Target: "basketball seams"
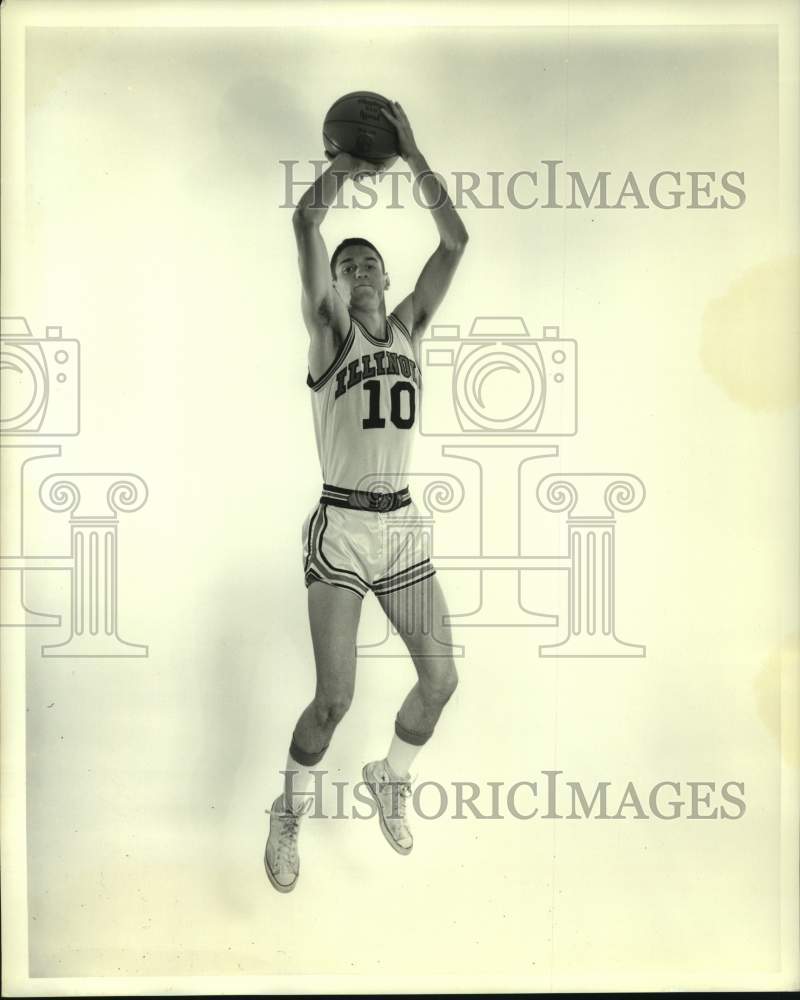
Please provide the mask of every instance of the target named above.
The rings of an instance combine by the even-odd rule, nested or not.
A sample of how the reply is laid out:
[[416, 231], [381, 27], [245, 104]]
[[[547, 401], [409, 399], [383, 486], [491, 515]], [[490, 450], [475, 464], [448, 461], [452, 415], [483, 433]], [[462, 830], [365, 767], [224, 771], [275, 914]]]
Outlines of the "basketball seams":
[[[391, 127], [386, 127], [382, 125], [344, 119], [326, 119], [326, 126], [330, 124], [342, 124], [355, 126], [367, 129], [374, 129], [387, 132], [392, 135], [396, 135], [396, 130]], [[323, 135], [331, 141], [334, 141], [324, 131]]]
[[327, 152], [331, 154], [343, 152], [380, 165], [397, 157], [398, 134], [394, 124], [382, 113], [391, 110], [393, 104], [382, 95], [373, 92], [359, 91], [339, 98], [331, 105], [325, 117], [322, 128], [323, 141]]

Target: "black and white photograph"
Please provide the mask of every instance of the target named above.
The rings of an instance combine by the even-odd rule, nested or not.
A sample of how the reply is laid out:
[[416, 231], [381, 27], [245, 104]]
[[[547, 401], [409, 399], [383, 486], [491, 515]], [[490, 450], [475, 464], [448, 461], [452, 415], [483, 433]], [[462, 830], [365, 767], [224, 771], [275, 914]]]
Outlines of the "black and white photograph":
[[800, 606], [800, 233], [798, 147], [800, 9], [793, 0], [419, 2], [7, 0], [0, 6], [2, 146], [0, 646], [2, 650], [2, 995], [13, 997], [784, 991], [800, 988], [798, 850]]

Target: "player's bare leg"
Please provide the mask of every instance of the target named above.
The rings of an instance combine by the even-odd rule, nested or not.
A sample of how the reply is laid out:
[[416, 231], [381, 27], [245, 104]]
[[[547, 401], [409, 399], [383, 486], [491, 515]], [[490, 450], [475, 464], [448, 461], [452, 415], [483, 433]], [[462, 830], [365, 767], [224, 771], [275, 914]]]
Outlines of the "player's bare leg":
[[356, 639], [362, 604], [361, 599], [349, 590], [314, 581], [308, 588], [308, 610], [316, 667], [316, 689], [314, 698], [301, 714], [294, 731], [294, 743], [309, 755], [325, 752], [336, 727], [350, 707], [354, 690], [356, 667]]
[[445, 706], [457, 687], [458, 677], [454, 661], [446, 646], [453, 644], [450, 627], [443, 619], [450, 613], [437, 574], [415, 585], [379, 598], [380, 602], [399, 635], [403, 638], [417, 672], [418, 680], [405, 699], [398, 714], [401, 726], [409, 732], [430, 736]]
[[313, 699], [302, 713], [295, 727], [286, 767], [284, 792], [274, 801], [270, 811], [270, 831], [265, 852], [265, 868], [272, 884], [278, 891], [287, 892], [295, 887], [299, 875], [298, 836], [301, 819], [313, 802], [313, 771], [319, 764], [329, 744], [334, 731], [351, 704], [354, 689], [356, 662], [355, 646], [362, 600], [350, 591], [319, 582], [312, 582], [308, 588], [308, 611], [316, 668], [316, 691]]
[[410, 792], [410, 767], [420, 749], [430, 738], [443, 709], [456, 689], [458, 677], [453, 659], [441, 643], [452, 643], [450, 629], [443, 621], [448, 612], [445, 598], [436, 575], [410, 587], [379, 597], [381, 605], [408, 649], [418, 676], [417, 682], [406, 697], [395, 720], [395, 734], [386, 758], [368, 763], [362, 773], [378, 805], [381, 827], [392, 848], [406, 855], [414, 845], [405, 814], [405, 804]]

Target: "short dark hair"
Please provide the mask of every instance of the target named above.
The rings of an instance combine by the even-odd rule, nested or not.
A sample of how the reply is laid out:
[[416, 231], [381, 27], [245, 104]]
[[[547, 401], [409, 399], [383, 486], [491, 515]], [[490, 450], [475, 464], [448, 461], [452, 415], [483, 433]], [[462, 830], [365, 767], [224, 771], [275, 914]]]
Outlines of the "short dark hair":
[[351, 246], [358, 245], [369, 247], [377, 256], [381, 263], [384, 272], [386, 271], [385, 264], [381, 254], [373, 244], [365, 238], [355, 237], [343, 240], [335, 249], [331, 259], [331, 273], [333, 278], [336, 279], [336, 266], [338, 258], [345, 249]]

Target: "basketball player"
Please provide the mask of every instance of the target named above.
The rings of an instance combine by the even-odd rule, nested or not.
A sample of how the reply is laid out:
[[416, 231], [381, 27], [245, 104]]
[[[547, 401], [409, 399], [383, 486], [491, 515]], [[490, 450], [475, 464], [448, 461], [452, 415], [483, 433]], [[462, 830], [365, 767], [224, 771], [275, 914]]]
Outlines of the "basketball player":
[[[298, 836], [300, 821], [313, 802], [313, 770], [318, 767], [353, 696], [356, 664], [355, 645], [363, 596], [371, 589], [408, 648], [418, 679], [398, 710], [387, 757], [364, 765], [362, 775], [375, 801], [382, 832], [394, 850], [406, 855], [414, 844], [404, 810], [410, 791], [410, 768], [420, 748], [429, 740], [442, 710], [458, 685], [455, 664], [421, 623], [432, 620], [442, 641], [450, 644], [449, 628], [442, 621], [448, 610], [433, 566], [422, 549], [422, 534], [414, 524], [417, 509], [405, 481], [420, 407], [419, 339], [445, 295], [467, 244], [467, 232], [446, 192], [418, 149], [406, 113], [393, 101], [385, 115], [397, 131], [399, 153], [413, 173], [438, 230], [439, 242], [410, 293], [387, 315], [384, 295], [391, 285], [382, 254], [364, 238], [347, 239], [336, 248], [330, 260], [319, 228], [346, 180], [379, 175], [377, 166], [341, 153], [301, 198], [293, 218], [302, 286], [302, 314], [309, 333], [308, 378], [323, 485], [321, 499], [305, 520], [302, 535], [309, 618], [316, 665], [316, 693], [295, 724], [286, 766], [284, 790], [271, 807], [265, 866], [272, 885], [281, 892], [292, 891], [299, 877]], [[388, 519], [409, 513], [408, 543], [396, 553], [386, 544]]]

